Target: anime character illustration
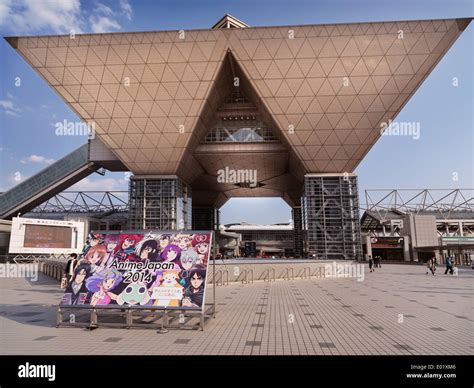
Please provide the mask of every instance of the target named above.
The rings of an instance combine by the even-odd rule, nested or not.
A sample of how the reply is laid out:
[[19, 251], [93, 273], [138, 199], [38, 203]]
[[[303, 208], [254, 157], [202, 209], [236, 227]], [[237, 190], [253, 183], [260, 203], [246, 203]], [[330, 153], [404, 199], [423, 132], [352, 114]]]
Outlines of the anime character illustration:
[[116, 234], [118, 235], [108, 235], [106, 238], [105, 243], [107, 254], [107, 258], [105, 262], [105, 267], [108, 267], [112, 261], [114, 256], [114, 252], [116, 248], [120, 241], [120, 235]]
[[85, 279], [90, 276], [91, 270], [90, 265], [85, 263], [81, 263], [75, 268], [71, 282], [67, 286], [61, 304], [72, 305], [84, 304], [86, 302], [88, 293], [85, 282]]
[[159, 236], [160, 248], [161, 252], [168, 244], [170, 244], [172, 236], [169, 234], [163, 234]]
[[153, 238], [145, 238], [138, 243], [135, 248], [135, 255], [142, 261], [148, 260], [151, 261], [158, 261], [159, 254], [159, 250], [158, 241]]
[[198, 262], [199, 258], [198, 254], [197, 253], [194, 249], [189, 249], [182, 251], [180, 258], [181, 266], [184, 270], [180, 277], [182, 277], [180, 282], [184, 287], [186, 283], [186, 279], [189, 278], [189, 273], [188, 271]]
[[95, 234], [92, 232], [90, 232], [87, 238], [86, 244], [83, 249], [83, 250], [80, 255], [85, 255], [89, 250], [89, 249], [102, 243], [103, 241], [103, 236], [100, 234]]
[[113, 300], [117, 300], [117, 295], [111, 292], [122, 280], [122, 275], [116, 269], [106, 268], [94, 274], [86, 280], [86, 286], [87, 290], [93, 293], [91, 300], [90, 305], [94, 306], [99, 305], [108, 305]]
[[128, 260], [133, 261], [139, 261], [132, 255], [135, 249], [135, 245], [141, 240], [141, 236], [137, 235], [125, 235], [121, 235], [122, 239], [115, 249], [114, 258], [121, 262]]
[[204, 266], [207, 262], [207, 257], [209, 249], [210, 238], [209, 235], [201, 234], [196, 234], [193, 239], [192, 241], [192, 245], [198, 254], [199, 258], [198, 264], [203, 264]]
[[105, 245], [93, 245], [87, 252], [84, 257], [83, 262], [90, 265], [90, 270], [92, 274], [103, 269], [104, 268], [108, 257]]
[[198, 253], [194, 250], [192, 249], [188, 249], [184, 251], [183, 250], [180, 257], [181, 267], [185, 270], [189, 270], [192, 266], [196, 264], [196, 263], [199, 259]]
[[160, 286], [153, 288], [153, 294], [152, 298], [155, 299], [154, 304], [155, 306], [168, 307], [175, 307], [179, 306], [183, 295], [183, 288], [179, 282], [180, 277], [179, 275], [179, 271], [175, 270], [169, 270], [164, 272], [160, 282]]
[[204, 291], [206, 275], [206, 268], [202, 265], [198, 264], [189, 269], [189, 286], [185, 289], [184, 296], [182, 302], [182, 306], [189, 307], [202, 307], [204, 296]]
[[178, 246], [173, 244], [168, 244], [163, 250], [160, 255], [162, 261], [167, 262], [173, 262], [176, 270], [180, 270], [181, 268], [179, 261], [181, 254], [181, 250]]
[[126, 304], [129, 305], [146, 305], [150, 300], [150, 296], [146, 284], [141, 282], [131, 283], [118, 295], [117, 300], [117, 304], [122, 305]]
[[182, 251], [186, 250], [191, 247], [191, 243], [193, 238], [193, 235], [187, 234], [177, 234], [173, 240], [173, 244], [178, 245]]

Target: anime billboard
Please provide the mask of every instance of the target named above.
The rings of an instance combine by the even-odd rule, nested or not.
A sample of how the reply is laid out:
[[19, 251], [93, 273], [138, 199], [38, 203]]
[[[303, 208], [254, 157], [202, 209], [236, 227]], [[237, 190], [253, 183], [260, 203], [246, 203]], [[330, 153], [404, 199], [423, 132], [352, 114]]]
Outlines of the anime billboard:
[[111, 234], [91, 233], [80, 257], [79, 262], [70, 278], [61, 302], [61, 306], [75, 306], [79, 305], [102, 306], [114, 305], [135, 306], [154, 306], [163, 308], [174, 307], [189, 309], [203, 309], [205, 293], [207, 271], [211, 247], [211, 233], [198, 233], [174, 232], [162, 233], [149, 232], [145, 234]]

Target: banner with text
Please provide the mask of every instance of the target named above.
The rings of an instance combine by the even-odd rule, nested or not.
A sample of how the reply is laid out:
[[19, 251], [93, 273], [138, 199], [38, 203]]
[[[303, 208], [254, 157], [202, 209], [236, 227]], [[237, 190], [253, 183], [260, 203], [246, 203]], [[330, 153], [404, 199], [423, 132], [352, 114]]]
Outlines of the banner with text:
[[89, 305], [94, 306], [120, 305], [129, 306], [154, 306], [163, 308], [174, 307], [195, 310], [200, 310], [204, 308], [207, 269], [211, 250], [212, 233], [208, 232], [189, 233], [185, 232], [152, 232], [129, 234], [105, 234], [98, 232], [91, 233], [74, 269], [70, 271], [66, 289], [61, 302], [61, 306]]

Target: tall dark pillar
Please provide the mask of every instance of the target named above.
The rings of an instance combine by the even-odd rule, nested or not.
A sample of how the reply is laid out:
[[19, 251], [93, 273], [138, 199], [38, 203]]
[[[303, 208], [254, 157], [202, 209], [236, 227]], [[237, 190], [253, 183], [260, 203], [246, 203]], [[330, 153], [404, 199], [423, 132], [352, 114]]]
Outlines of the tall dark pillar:
[[129, 228], [134, 229], [186, 230], [191, 230], [192, 209], [191, 200], [191, 188], [188, 186], [176, 176], [134, 176], [130, 178], [129, 191]]
[[304, 210], [304, 218], [303, 222], [306, 233], [305, 249], [309, 255], [321, 259], [337, 260], [341, 259], [354, 260], [361, 257], [362, 250], [360, 230], [357, 176], [353, 174], [310, 174], [305, 176], [305, 189], [303, 202]]
[[193, 206], [192, 211], [192, 230], [213, 230], [215, 231], [219, 229], [219, 210], [212, 206]]
[[294, 233], [294, 257], [303, 257], [303, 241], [302, 218], [302, 211], [301, 207], [292, 207], [292, 213]]

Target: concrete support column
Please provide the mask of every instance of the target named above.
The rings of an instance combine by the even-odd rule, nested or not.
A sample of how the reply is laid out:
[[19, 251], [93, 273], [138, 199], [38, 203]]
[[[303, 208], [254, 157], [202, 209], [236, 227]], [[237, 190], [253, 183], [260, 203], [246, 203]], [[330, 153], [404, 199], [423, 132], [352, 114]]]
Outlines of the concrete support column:
[[292, 212], [294, 236], [294, 253], [295, 257], [303, 257], [303, 240], [302, 217], [302, 211], [301, 207], [293, 207]]
[[343, 259], [354, 260], [362, 258], [362, 246], [361, 242], [358, 195], [357, 175], [345, 173], [343, 174], [309, 174], [305, 176], [305, 187], [303, 199], [306, 231], [306, 242], [308, 254], [321, 259], [338, 260]]
[[372, 250], [371, 240], [371, 236], [369, 235], [365, 237], [366, 239], [366, 251], [367, 249], [366, 255], [367, 255], [366, 257], [370, 256], [373, 257]]
[[411, 260], [410, 253], [410, 245], [409, 238], [408, 236], [404, 236], [403, 241], [403, 251], [404, 261], [409, 261]]
[[129, 218], [129, 229], [136, 229], [187, 230], [191, 230], [191, 224], [192, 211], [191, 200], [191, 188], [176, 176], [131, 176], [129, 186], [129, 199], [130, 203]]
[[199, 206], [195, 205], [192, 209], [192, 230], [213, 230], [215, 231], [219, 229], [219, 218], [220, 214], [219, 210], [212, 206]]

